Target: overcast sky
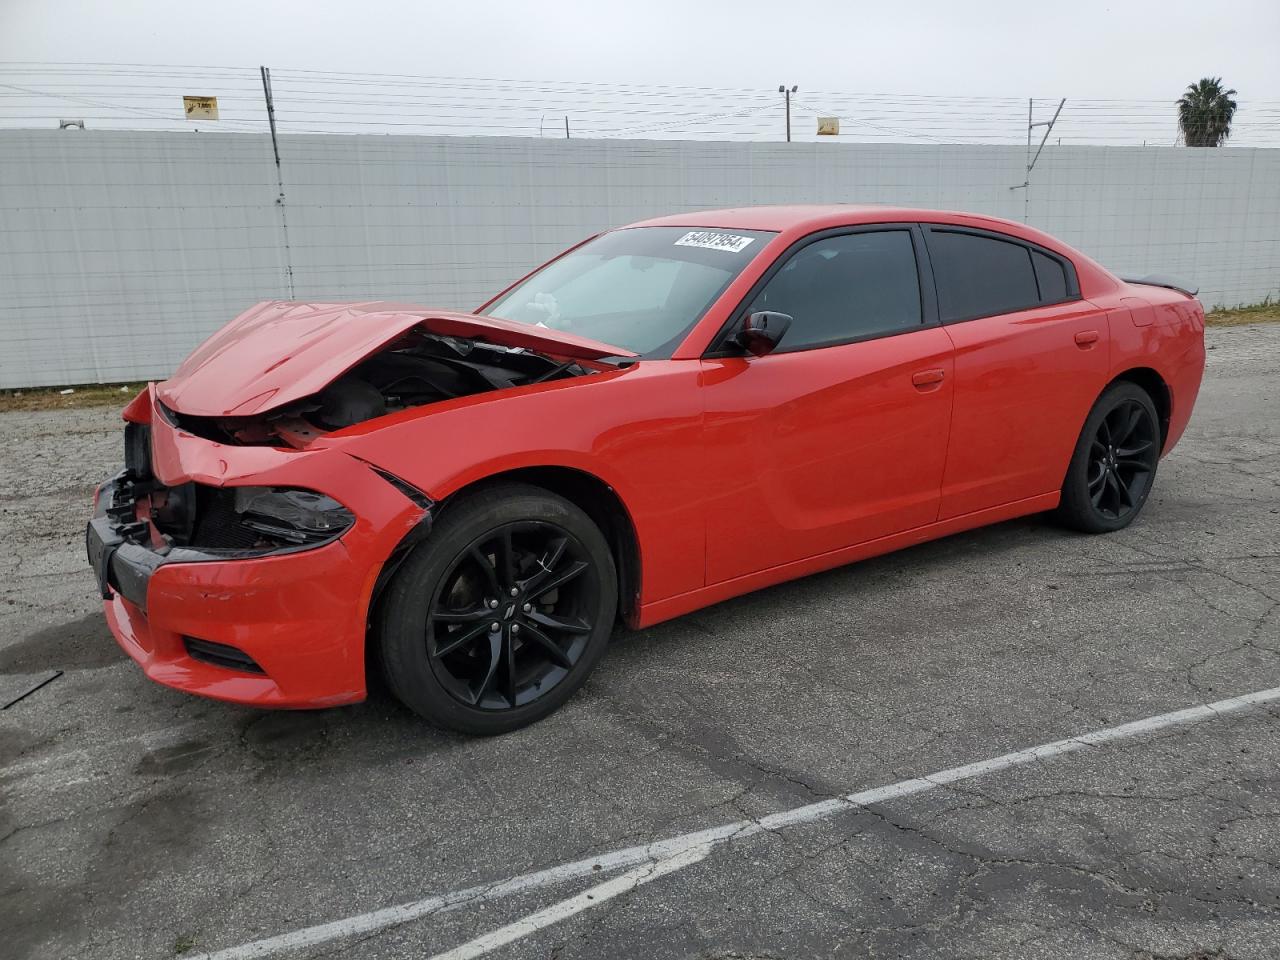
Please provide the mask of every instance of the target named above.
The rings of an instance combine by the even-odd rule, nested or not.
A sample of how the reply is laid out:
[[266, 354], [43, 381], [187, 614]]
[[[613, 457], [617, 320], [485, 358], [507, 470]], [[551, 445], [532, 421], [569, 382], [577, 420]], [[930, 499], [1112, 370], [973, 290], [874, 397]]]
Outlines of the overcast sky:
[[273, 2], [269, 0], [0, 0], [0, 59], [235, 65], [365, 72], [774, 87], [782, 81], [815, 88], [875, 92], [950, 93], [1055, 97], [1175, 97], [1191, 79], [1220, 74], [1245, 97], [1280, 98], [1280, 4], [1275, 0], [1230, 0], [1037, 3], [1020, 0], [867, 3], [854, 0], [699, 0], [415, 2], [411, 0]]
[[[852, 0], [631, 0], [627, 2], [564, 0], [470, 2], [219, 0], [190, 4], [171, 0], [0, 0], [0, 60], [237, 66], [389, 74], [729, 87], [775, 92], [779, 83], [797, 84], [812, 107], [822, 107], [821, 92], [1174, 101], [1189, 82], [1206, 75], [1221, 75], [1243, 101], [1280, 101], [1280, 1], [1252, 0], [1034, 3], [1023, 0], [863, 3]], [[679, 99], [696, 106], [698, 93], [686, 90]]]

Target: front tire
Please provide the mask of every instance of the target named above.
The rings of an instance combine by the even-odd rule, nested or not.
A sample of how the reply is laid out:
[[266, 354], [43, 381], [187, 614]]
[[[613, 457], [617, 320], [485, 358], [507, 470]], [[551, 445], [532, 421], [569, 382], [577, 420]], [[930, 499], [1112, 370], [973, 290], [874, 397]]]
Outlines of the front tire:
[[1162, 439], [1157, 412], [1149, 394], [1135, 383], [1120, 381], [1109, 387], [1098, 399], [1085, 422], [1066, 475], [1057, 516], [1067, 526], [1088, 533], [1112, 532], [1128, 526], [1142, 510], [1155, 479]]
[[494, 735], [527, 726], [559, 708], [581, 686], [602, 655], [612, 631], [617, 602], [617, 574], [606, 539], [584, 511], [566, 499], [531, 485], [506, 483], [468, 494], [447, 505], [430, 537], [410, 554], [389, 586], [379, 640], [388, 683], [399, 700], [432, 723], [469, 734]]

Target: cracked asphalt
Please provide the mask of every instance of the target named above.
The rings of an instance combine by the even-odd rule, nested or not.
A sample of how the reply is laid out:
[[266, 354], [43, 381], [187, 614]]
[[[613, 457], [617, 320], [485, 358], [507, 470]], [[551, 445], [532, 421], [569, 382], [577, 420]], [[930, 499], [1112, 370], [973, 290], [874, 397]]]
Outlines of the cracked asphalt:
[[[0, 953], [12, 958], [160, 958], [210, 951], [691, 831], [751, 818], [1280, 683], [1280, 324], [1210, 330], [1207, 379], [1187, 437], [1162, 466], [1144, 516], [1126, 532], [1097, 538], [1070, 534], [1036, 518], [996, 526], [767, 590], [639, 633], [623, 633], [586, 689], [549, 721], [496, 740], [465, 739], [427, 728], [381, 693], [358, 707], [311, 713], [264, 713], [197, 700], [148, 683], [106, 632], [83, 557], [81, 533], [93, 482], [117, 468], [122, 443], [114, 410], [0, 414], [0, 693], [63, 670], [63, 675], [0, 714]], [[1096, 958], [1280, 958], [1280, 708], [1273, 704], [1086, 750], [720, 845], [706, 859], [496, 949], [494, 958]], [[347, 958], [429, 957], [576, 894], [597, 881], [532, 889], [284, 955]]]

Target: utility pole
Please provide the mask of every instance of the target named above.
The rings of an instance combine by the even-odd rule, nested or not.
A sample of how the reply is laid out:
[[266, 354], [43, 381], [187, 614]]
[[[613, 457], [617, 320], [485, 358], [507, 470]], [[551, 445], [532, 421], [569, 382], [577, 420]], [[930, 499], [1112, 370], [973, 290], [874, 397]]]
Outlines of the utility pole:
[[798, 91], [798, 85], [792, 85], [789, 89], [784, 85], [779, 85], [778, 92], [785, 94], [786, 138], [786, 142], [791, 142], [791, 110], [790, 105], [791, 95]]
[[1031, 166], [1031, 144], [1034, 124], [1033, 121], [1033, 98], [1028, 98], [1028, 115], [1025, 168], [1027, 175], [1027, 181], [1024, 181], [1024, 188], [1028, 185]]
[[269, 68], [260, 65], [260, 70], [269, 125], [275, 162], [279, 174], [280, 158], [278, 146], [275, 115]]
[[570, 140], [569, 118], [567, 114], [564, 119], [565, 119], [565, 138]]
[[[1028, 114], [1025, 175], [1024, 183], [1010, 188], [1011, 190], [1024, 189], [1024, 222], [1028, 222], [1029, 216], [1029, 193], [1031, 173], [1065, 104], [1065, 98], [1061, 99], [1053, 116], [1049, 121], [1035, 122], [1033, 117], [1034, 101], [1029, 98], [1028, 103]], [[1045, 132], [1034, 156], [1031, 155], [1032, 134], [1035, 127], [1046, 127]]]
[[260, 65], [260, 70], [277, 174], [278, 194], [276, 205], [280, 219], [285, 258], [286, 277], [289, 300], [295, 298], [291, 253], [289, 241], [282, 170], [277, 135], [269, 68]]

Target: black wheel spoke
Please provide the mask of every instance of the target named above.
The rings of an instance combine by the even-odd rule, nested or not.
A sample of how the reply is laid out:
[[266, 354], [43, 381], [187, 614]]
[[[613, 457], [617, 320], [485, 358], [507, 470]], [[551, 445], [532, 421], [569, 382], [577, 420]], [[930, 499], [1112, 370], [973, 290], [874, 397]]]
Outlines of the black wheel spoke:
[[1128, 471], [1132, 474], [1138, 472], [1150, 472], [1150, 463], [1146, 460], [1141, 459], [1117, 458], [1117, 467]]
[[1128, 486], [1118, 472], [1113, 474], [1115, 481], [1117, 493], [1118, 513], [1120, 504], [1126, 509], [1133, 507], [1133, 500]]
[[1143, 441], [1135, 446], [1127, 447], [1118, 447], [1115, 451], [1116, 457], [1133, 458], [1152, 449], [1153, 444], [1149, 441]]
[[1113, 472], [1108, 472], [1106, 488], [1112, 493], [1111, 501], [1113, 505], [1110, 511], [1118, 516], [1120, 512], [1120, 504], [1121, 498], [1119, 484], [1118, 480]]
[[511, 527], [504, 527], [498, 540], [498, 545], [495, 557], [495, 566], [501, 583], [506, 587], [515, 583], [515, 558]]
[[472, 704], [478, 704], [492, 686], [500, 663], [503, 644], [502, 631], [491, 631], [488, 636], [489, 642], [489, 657], [486, 671], [474, 691], [472, 700]]
[[[1091, 492], [1090, 499], [1093, 506], [1098, 509], [1101, 509], [1101, 502], [1103, 497], [1107, 490], [1107, 484], [1104, 482], [1100, 482], [1096, 490]], [[1102, 480], [1105, 481], [1106, 475], [1104, 472]]]
[[542, 590], [542, 585], [554, 572], [556, 567], [560, 562], [568, 546], [567, 538], [560, 537], [549, 544], [546, 552], [537, 560], [539, 569], [534, 575], [524, 582], [523, 587], [532, 596], [538, 595], [535, 591]]
[[[1122, 415], [1122, 425], [1119, 435], [1115, 437], [1115, 445], [1119, 446], [1131, 437], [1138, 426], [1145, 412], [1142, 407], [1135, 403], [1130, 405], [1128, 416]], [[1122, 407], [1122, 413], [1126, 408]]]
[[480, 569], [490, 596], [497, 596], [502, 592], [498, 579], [498, 574], [493, 562], [487, 554], [477, 547], [472, 547], [469, 552], [469, 556]]
[[542, 627], [574, 634], [589, 634], [592, 629], [590, 625], [579, 620], [554, 616], [535, 609], [525, 616], [530, 620]]
[[437, 641], [434, 651], [431, 655], [436, 658], [445, 657], [471, 642], [486, 632], [490, 626], [486, 623], [480, 623], [469, 629], [461, 629], [448, 634], [443, 638]]
[[1090, 492], [1101, 489], [1106, 477], [1106, 467], [1102, 462], [1097, 462], [1091, 465], [1091, 470], [1096, 468], [1096, 475], [1089, 478], [1087, 485]]
[[548, 579], [542, 580], [536, 587], [529, 590], [529, 595], [536, 599], [566, 584], [577, 577], [587, 569], [588, 565], [581, 561], [575, 561], [564, 568], [549, 575]]
[[510, 707], [515, 707], [517, 697], [515, 651], [514, 639], [509, 628], [504, 631], [505, 637], [503, 644], [505, 656], [505, 696]]
[[549, 637], [536, 627], [531, 625], [525, 625], [525, 631], [539, 646], [547, 652], [553, 662], [565, 669], [569, 669], [573, 666], [573, 662], [565, 651]]
[[491, 618], [493, 612], [482, 606], [460, 611], [446, 609], [434, 611], [432, 615], [433, 619], [440, 623], [469, 623]]
[[558, 565], [568, 546], [568, 538], [558, 537], [550, 546], [548, 551], [541, 564], [545, 570], [549, 571], [554, 569]]

